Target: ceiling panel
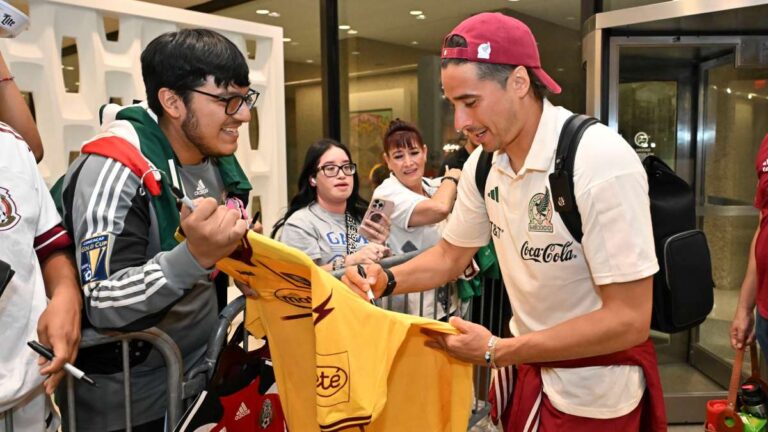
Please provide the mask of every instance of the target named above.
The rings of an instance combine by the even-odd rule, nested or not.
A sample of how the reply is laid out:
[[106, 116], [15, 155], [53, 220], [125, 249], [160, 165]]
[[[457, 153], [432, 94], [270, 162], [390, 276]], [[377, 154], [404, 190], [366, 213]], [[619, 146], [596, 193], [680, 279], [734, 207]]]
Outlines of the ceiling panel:
[[[436, 52], [439, 48], [442, 37], [464, 18], [481, 11], [506, 9], [514, 14], [522, 14], [552, 23], [573, 30], [579, 30], [580, 2], [575, 0], [469, 0], [340, 0], [339, 5], [339, 24], [350, 25], [357, 33], [353, 35], [340, 29], [340, 39], [356, 37]], [[296, 62], [311, 62], [316, 65], [320, 63], [319, 0], [254, 0], [215, 12], [219, 15], [284, 27], [284, 35], [292, 40], [285, 45], [285, 60]], [[152, 0], [156, 3], [187, 7], [204, 2], [189, 0]], [[421, 10], [427, 18], [419, 20], [408, 12], [415, 9]], [[257, 14], [260, 9], [279, 13], [278, 17]]]

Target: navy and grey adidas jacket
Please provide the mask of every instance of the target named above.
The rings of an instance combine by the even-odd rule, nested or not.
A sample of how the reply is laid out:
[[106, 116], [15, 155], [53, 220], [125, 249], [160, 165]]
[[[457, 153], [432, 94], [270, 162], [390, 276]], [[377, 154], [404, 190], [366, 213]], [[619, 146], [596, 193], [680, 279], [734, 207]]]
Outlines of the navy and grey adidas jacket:
[[[210, 271], [201, 268], [191, 255], [185, 241], [168, 251], [161, 250], [159, 227], [157, 213], [150, 194], [141, 192], [140, 177], [116, 160], [96, 154], [83, 154], [74, 161], [64, 178], [63, 193], [64, 223], [73, 236], [77, 261], [84, 293], [84, 308], [89, 323], [99, 329], [135, 330], [156, 326], [168, 334], [178, 346], [183, 357], [185, 372], [196, 365], [204, 355], [208, 338], [217, 321], [216, 293], [209, 279]], [[101, 431], [124, 427], [123, 390], [121, 373], [94, 376], [99, 388], [76, 386], [78, 430]], [[132, 370], [132, 384], [134, 425], [163, 417], [166, 404], [166, 372], [163, 360], [156, 351], [147, 352], [134, 344], [131, 357], [140, 361]], [[87, 370], [108, 373], [121, 371], [120, 354], [114, 345], [100, 348], [82, 350], [77, 362]], [[212, 196], [221, 196], [221, 191], [211, 191]]]

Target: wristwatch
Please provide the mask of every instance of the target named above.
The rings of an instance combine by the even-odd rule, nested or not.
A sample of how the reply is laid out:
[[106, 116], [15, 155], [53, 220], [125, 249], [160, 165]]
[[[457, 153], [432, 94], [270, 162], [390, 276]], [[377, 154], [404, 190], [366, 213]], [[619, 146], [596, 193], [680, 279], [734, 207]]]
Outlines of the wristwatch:
[[384, 272], [387, 276], [387, 282], [384, 290], [381, 295], [381, 297], [385, 297], [391, 295], [395, 288], [397, 283], [393, 274], [390, 270], [386, 268], [382, 268]]

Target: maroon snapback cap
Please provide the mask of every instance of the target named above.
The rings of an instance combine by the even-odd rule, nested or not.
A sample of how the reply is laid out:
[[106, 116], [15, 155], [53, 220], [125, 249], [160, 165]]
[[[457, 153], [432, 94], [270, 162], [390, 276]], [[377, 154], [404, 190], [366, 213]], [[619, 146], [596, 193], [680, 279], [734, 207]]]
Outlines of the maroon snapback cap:
[[[557, 94], [561, 92], [561, 88], [541, 67], [537, 44], [533, 35], [528, 27], [522, 22], [514, 18], [498, 13], [481, 13], [464, 20], [445, 37], [441, 53], [441, 59], [465, 59], [470, 61], [519, 66], [525, 66], [531, 69], [545, 86], [553, 93]], [[467, 43], [467, 47], [449, 48], [444, 46], [450, 37], [456, 35], [463, 37]]]

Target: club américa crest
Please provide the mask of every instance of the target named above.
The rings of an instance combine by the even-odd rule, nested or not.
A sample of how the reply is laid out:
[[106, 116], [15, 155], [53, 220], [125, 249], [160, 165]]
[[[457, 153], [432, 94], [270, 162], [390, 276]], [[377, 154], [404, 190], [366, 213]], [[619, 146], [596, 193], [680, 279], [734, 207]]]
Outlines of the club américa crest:
[[21, 218], [17, 211], [17, 205], [11, 197], [9, 190], [4, 188], [0, 187], [0, 231], [8, 230], [14, 227], [18, 223]]
[[545, 186], [545, 193], [535, 193], [529, 201], [528, 208], [528, 213], [529, 223], [528, 228], [529, 232], [553, 233], [553, 226], [551, 221], [553, 213], [553, 210], [550, 199], [550, 191]]

